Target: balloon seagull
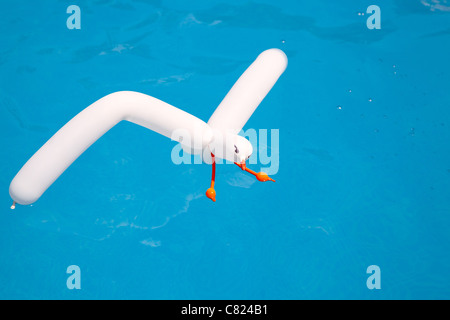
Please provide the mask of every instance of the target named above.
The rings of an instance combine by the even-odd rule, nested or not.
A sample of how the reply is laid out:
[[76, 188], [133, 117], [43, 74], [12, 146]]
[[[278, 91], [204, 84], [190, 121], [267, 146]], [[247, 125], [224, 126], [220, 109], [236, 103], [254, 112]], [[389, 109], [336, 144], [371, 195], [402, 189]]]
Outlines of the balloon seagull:
[[247, 168], [245, 162], [253, 152], [252, 144], [246, 139], [238, 134], [258, 106], [287, 67], [287, 57], [280, 49], [270, 49], [261, 53], [242, 75], [234, 85], [217, 108], [207, 123], [190, 114], [153, 97], [138, 92], [124, 91], [110, 94], [93, 103], [73, 118], [49, 139], [25, 164], [11, 182], [9, 193], [14, 201], [11, 208], [14, 208], [16, 203], [26, 205], [34, 203], [67, 168], [88, 148], [105, 133], [122, 120], [133, 122], [179, 142], [184, 151], [193, 154], [211, 154], [212, 164], [212, 173], [211, 186], [206, 193], [207, 197], [214, 201], [216, 194], [214, 189], [216, 157], [233, 162], [242, 169], [256, 176], [259, 181], [275, 181], [263, 172], [257, 173]]

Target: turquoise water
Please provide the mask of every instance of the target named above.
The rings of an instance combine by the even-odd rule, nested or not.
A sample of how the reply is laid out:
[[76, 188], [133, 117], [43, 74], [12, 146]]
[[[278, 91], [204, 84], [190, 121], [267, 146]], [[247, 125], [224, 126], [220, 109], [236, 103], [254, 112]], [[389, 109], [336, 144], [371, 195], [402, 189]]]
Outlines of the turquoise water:
[[[1, 2], [0, 21], [0, 107], [1, 149], [0, 298], [55, 299], [391, 299], [450, 298], [450, 141], [450, 1], [246, 1], [102, 1], [27, 1]], [[209, 185], [211, 170], [209, 165], [174, 165], [170, 157], [174, 143], [164, 137], [130, 123], [120, 123], [85, 152], [35, 204], [10, 210], [9, 183], [21, 167], [58, 129], [85, 107], [107, 94], [119, 90], [133, 90], [152, 95], [207, 120], [231, 86], [261, 51], [275, 47], [284, 50], [290, 61], [286, 71], [247, 124], [247, 128], [280, 130], [279, 172], [274, 176], [276, 183], [257, 183], [234, 166], [224, 165], [217, 167], [216, 188], [218, 201], [213, 203], [203, 195]], [[368, 30], [366, 8], [373, 3], [381, 8], [381, 30]], [[81, 10], [81, 30], [67, 30], [67, 6], [77, 4]], [[366, 268], [374, 264], [381, 268], [381, 290], [368, 290]], [[81, 290], [68, 290], [66, 268], [77, 264], [81, 270]], [[249, 166], [259, 172], [260, 164]]]

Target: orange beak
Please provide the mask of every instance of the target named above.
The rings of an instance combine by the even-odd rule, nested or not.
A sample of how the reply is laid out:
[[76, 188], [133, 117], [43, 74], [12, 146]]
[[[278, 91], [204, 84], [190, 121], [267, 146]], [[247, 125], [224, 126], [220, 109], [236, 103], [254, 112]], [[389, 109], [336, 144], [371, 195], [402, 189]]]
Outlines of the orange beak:
[[245, 171], [246, 169], [246, 164], [245, 160], [242, 160], [241, 163], [241, 169]]

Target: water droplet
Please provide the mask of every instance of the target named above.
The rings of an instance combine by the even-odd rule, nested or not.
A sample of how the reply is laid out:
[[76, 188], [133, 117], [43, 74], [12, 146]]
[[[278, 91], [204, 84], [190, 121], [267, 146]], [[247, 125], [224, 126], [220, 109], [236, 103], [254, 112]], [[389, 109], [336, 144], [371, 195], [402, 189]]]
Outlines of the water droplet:
[[368, 101], [371, 102], [373, 101], [370, 97]]
[[340, 105], [338, 105], [337, 108], [338, 110], [342, 110], [342, 106]]
[[281, 40], [281, 43], [285, 44], [283, 43], [287, 42], [285, 40]]

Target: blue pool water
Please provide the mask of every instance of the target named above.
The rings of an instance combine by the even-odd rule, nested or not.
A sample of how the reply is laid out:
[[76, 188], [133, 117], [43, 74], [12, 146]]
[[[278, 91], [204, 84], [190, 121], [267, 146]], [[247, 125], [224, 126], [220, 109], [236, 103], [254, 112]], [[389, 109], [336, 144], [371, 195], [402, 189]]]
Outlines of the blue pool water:
[[[54, 299], [416, 299], [450, 298], [450, 0], [306, 1], [85, 1], [28, 1], [0, 2], [0, 129], [0, 186], [0, 298]], [[288, 68], [247, 124], [246, 128], [279, 129], [279, 171], [274, 177], [277, 183], [257, 183], [233, 165], [222, 165], [217, 168], [216, 188], [218, 201], [214, 204], [204, 195], [212, 172], [209, 165], [174, 165], [170, 156], [174, 143], [160, 135], [130, 123], [120, 123], [85, 152], [35, 204], [10, 210], [9, 183], [21, 167], [58, 129], [89, 104], [113, 91], [132, 90], [152, 95], [207, 120], [231, 86], [261, 51], [275, 47], [284, 50], [289, 59]], [[81, 30], [68, 30], [66, 8], [73, 3], [81, 8]], [[381, 30], [368, 30], [366, 8], [373, 3], [381, 8]], [[72, 264], [81, 268], [81, 290], [68, 290], [66, 268]], [[381, 289], [368, 290], [366, 268], [376, 264], [381, 269]], [[260, 164], [249, 166], [258, 171]]]

